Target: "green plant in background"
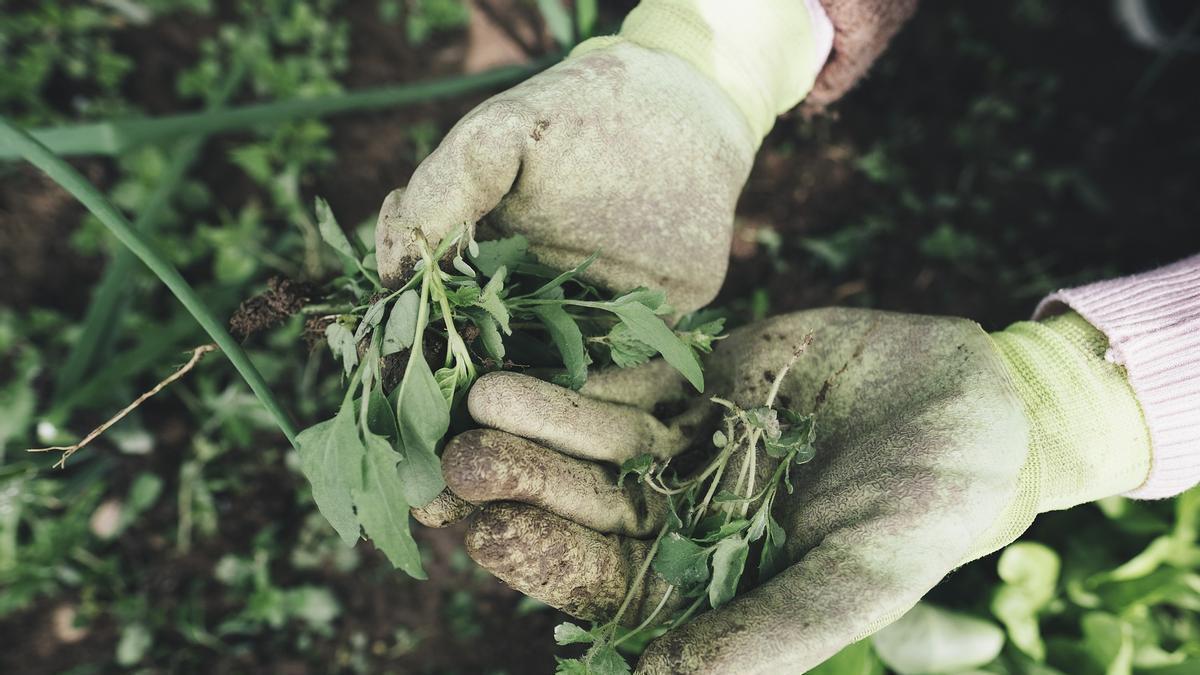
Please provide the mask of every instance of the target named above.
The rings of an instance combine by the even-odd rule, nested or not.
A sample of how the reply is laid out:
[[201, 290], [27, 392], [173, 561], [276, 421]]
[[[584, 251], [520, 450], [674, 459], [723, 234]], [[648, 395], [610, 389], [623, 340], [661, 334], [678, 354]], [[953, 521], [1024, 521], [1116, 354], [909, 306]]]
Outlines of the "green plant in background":
[[[48, 473], [18, 450], [33, 436], [43, 443], [62, 442], [72, 425], [133, 398], [139, 381], [162, 374], [204, 336], [129, 254], [114, 253], [88, 307], [108, 322], [77, 324], [58, 310], [0, 308], [0, 616], [20, 623], [69, 606], [78, 630], [115, 636], [105, 647], [116, 663], [131, 667], [202, 669], [212, 658], [259, 651], [273, 658], [335, 657], [357, 672], [374, 672], [433, 636], [403, 627], [370, 638], [360, 624], [325, 638], [350, 622], [352, 594], [333, 580], [350, 578], [384, 590], [404, 583], [364, 547], [346, 548], [291, 476], [300, 472], [297, 454], [275, 447], [273, 425], [232, 371], [215, 358], [170, 390], [164, 425], [132, 416], [110, 436], [114, 452], [81, 454], [69, 473]], [[329, 128], [319, 116], [427, 101], [522, 78], [543, 64], [428, 83], [346, 92], [341, 87], [352, 37], [333, 2], [228, 3], [218, 18], [205, 0], [73, 3], [45, 0], [0, 15], [0, 57], [9, 76], [0, 80], [0, 105], [23, 125], [56, 125], [37, 131], [56, 150], [113, 157], [105, 178], [110, 199], [158, 242], [216, 316], [225, 316], [272, 273], [337, 272], [345, 267], [323, 242], [305, 192], [329, 164]], [[1197, 495], [1147, 505], [1120, 499], [1041, 517], [1025, 541], [949, 577], [921, 610], [887, 633], [848, 648], [815, 671], [823, 675], [911, 672], [1184, 675], [1200, 671], [1196, 543]], [[959, 56], [987, 62], [997, 94], [963, 102], [962, 114], [945, 135], [900, 102], [873, 125], [860, 160], [845, 166], [869, 187], [871, 207], [830, 230], [772, 238], [773, 260], [820, 259], [820, 270], [852, 279], [882, 262], [898, 237], [933, 268], [993, 269], [1001, 293], [1025, 299], [1061, 283], [1043, 246], [1032, 257], [1006, 255], [1013, 231], [990, 234], [976, 227], [986, 218], [1034, 229], [1054, 225], [1056, 200], [1100, 216], [1112, 207], [1083, 167], [1053, 160], [1011, 140], [1063, 126], [1053, 69], [1021, 67], [974, 33], [958, 11], [943, 18]], [[192, 12], [216, 28], [176, 87], [183, 113], [145, 119], [141, 102], [124, 96], [133, 70], [120, 42]], [[293, 355], [304, 321], [298, 316], [246, 349], [266, 381], [301, 419], [315, 419], [346, 391], [316, 355], [299, 367]], [[396, 7], [397, 35], [416, 30], [429, 45], [462, 27], [453, 2], [379, 3]], [[575, 17], [561, 18], [565, 3], [537, 2], [557, 43], [568, 45], [591, 34], [595, 3], [575, 1]], [[257, 511], [255, 471], [298, 491], [276, 528], [248, 518]], [[448, 595], [445, 612], [463, 635], [476, 635], [488, 618], [467, 590]], [[900, 170], [941, 137], [970, 161], [944, 163], [949, 172]], [[206, 174], [233, 170], [246, 186], [236, 199], [198, 178], [192, 156], [203, 158]], [[81, 251], [122, 251], [96, 220], [72, 235]], [[1019, 223], [999, 211], [1003, 194], [1016, 191], [1038, 205]], [[370, 309], [370, 283], [347, 293], [348, 329]], [[415, 146], [430, 148], [443, 127], [431, 118], [409, 130]], [[785, 301], [760, 288], [745, 306], [760, 317]], [[597, 361], [611, 359], [608, 333], [585, 335], [587, 351]], [[178, 566], [193, 576], [160, 597], [163, 571]], [[1046, 2], [1020, 2], [1012, 11], [1053, 21]], [[179, 419], [197, 420], [182, 443], [165, 440]], [[204, 137], [232, 131], [216, 159]], [[468, 344], [479, 364], [489, 357], [479, 336]], [[914, 654], [945, 654], [941, 661], [913, 661]], [[521, 345], [505, 340], [506, 358], [514, 359]], [[147, 550], [128, 546], [158, 541], [166, 548]], [[443, 342], [447, 336], [433, 328], [426, 339]], [[894, 77], [884, 63], [875, 80]], [[429, 19], [444, 11], [444, 27]], [[0, 143], [0, 158], [16, 154]]]

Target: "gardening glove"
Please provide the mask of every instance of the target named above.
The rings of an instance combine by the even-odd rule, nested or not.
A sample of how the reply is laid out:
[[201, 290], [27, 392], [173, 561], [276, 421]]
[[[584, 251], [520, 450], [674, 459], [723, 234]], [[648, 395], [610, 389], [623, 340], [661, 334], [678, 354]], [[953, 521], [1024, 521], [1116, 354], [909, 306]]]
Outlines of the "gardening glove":
[[[707, 391], [745, 408], [763, 405], [773, 378], [807, 334], [812, 343], [781, 382], [777, 405], [815, 416], [815, 458], [792, 469], [795, 493], [779, 492], [773, 513], [786, 533], [785, 554], [791, 565], [758, 587], [652, 641], [639, 664], [639, 672], [797, 672], [813, 667], [842, 648], [897, 619], [952, 569], [1013, 542], [1038, 514], [1134, 489], [1148, 475], [1150, 446], [1141, 411], [1120, 367], [1103, 360], [1106, 339], [1074, 313], [989, 334], [969, 320], [829, 308], [782, 316], [736, 331], [706, 360]], [[660, 421], [649, 413], [655, 403], [678, 396], [684, 387], [661, 363], [595, 379], [595, 387], [577, 394], [519, 374], [499, 373], [482, 377], [470, 394], [469, 409], [477, 421], [491, 428], [457, 436], [446, 448], [443, 463], [446, 481], [457, 494], [484, 507], [472, 517], [466, 538], [467, 550], [478, 563], [517, 589], [582, 618], [603, 619], [614, 615], [666, 512], [666, 504], [642, 483], [616, 484], [614, 465], [647, 451], [665, 459], [712, 433], [715, 407], [699, 399], [672, 420]], [[652, 573], [630, 602], [625, 624], [646, 616], [662, 598], [667, 584]], [[776, 462], [763, 454], [756, 464], [763, 478]]]
[[794, 106], [811, 87], [833, 36], [827, 22], [818, 36], [810, 12], [821, 13], [815, 3], [802, 0], [644, 0], [628, 17], [619, 35], [591, 39], [577, 46], [568, 59], [481, 104], [460, 121], [414, 173], [405, 189], [393, 191], [381, 207], [376, 234], [377, 259], [382, 278], [392, 286], [404, 281], [418, 257], [418, 235], [434, 247], [446, 234], [484, 218], [485, 234], [524, 235], [541, 263], [566, 270], [598, 251], [601, 257], [583, 274], [584, 279], [619, 292], [642, 286], [663, 289], [677, 311], [687, 312], [713, 299], [726, 272], [735, 205], [759, 145], [778, 114]]

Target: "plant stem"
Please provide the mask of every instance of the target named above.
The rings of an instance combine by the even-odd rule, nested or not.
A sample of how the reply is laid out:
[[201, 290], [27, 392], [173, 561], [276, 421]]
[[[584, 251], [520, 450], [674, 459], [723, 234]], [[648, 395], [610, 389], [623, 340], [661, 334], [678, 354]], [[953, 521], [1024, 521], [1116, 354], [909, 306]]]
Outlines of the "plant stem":
[[40, 169], [82, 203], [94, 215], [160, 279], [192, 315], [231, 362], [292, 444], [296, 446], [294, 426], [267, 386], [261, 375], [237, 342], [172, 265], [161, 255], [98, 190], [72, 167], [27, 133], [15, 127], [5, 117], [0, 117], [0, 147], [6, 146]]
[[676, 587], [672, 585], [666, 591], [654, 610], [635, 628], [620, 638], [614, 641], [612, 646], [615, 648], [630, 637], [635, 635], [649, 626], [666, 604]]
[[667, 531], [668, 525], [664, 523], [647, 553], [646, 557], [635, 578], [628, 588], [622, 603], [611, 622], [614, 631], [632, 600], [634, 595], [640, 587], [652, 563], [661, 540]]

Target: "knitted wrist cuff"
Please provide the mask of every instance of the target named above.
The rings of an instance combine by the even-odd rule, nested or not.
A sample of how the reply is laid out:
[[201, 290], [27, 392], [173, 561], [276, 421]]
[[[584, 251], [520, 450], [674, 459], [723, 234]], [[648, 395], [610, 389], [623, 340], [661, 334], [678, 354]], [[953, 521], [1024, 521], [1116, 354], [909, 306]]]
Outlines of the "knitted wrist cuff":
[[1040, 303], [1035, 316], [1043, 318], [1072, 309], [1107, 336], [1106, 361], [1125, 368], [1132, 388], [1144, 412], [1153, 448], [1151, 468], [1146, 482], [1126, 494], [1131, 497], [1148, 499], [1175, 496], [1200, 482], [1200, 254], [1150, 272], [1055, 292]]

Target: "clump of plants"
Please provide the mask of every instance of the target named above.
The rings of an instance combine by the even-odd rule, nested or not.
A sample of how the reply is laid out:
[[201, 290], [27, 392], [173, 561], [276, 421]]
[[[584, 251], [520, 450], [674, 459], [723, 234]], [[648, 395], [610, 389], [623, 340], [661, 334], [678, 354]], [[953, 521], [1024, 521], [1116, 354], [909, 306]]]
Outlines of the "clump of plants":
[[[721, 427], [712, 435], [707, 461], [687, 478], [680, 478], [671, 468], [671, 459], [660, 462], [648, 453], [627, 461], [621, 467], [619, 482], [630, 476], [669, 498], [669, 512], [615, 615], [607, 622], [593, 624], [589, 630], [568, 621], [556, 627], [553, 635], [559, 645], [590, 644], [582, 658], [558, 660], [558, 674], [626, 675], [630, 669], [617, 648], [622, 647], [635, 652], [653, 638], [677, 626], [705, 607], [717, 608], [732, 600], [744, 580], [760, 583], [777, 574], [785, 563], [783, 548], [787, 535], [771, 512], [781, 488], [792, 494], [791, 469], [814, 457], [815, 417], [775, 405], [781, 381], [811, 341], [811, 336], [798, 346], [789, 361], [775, 375], [763, 405], [746, 410], [725, 399], [713, 396], [712, 402], [724, 409]], [[669, 585], [642, 623], [631, 629], [625, 627], [625, 614], [646, 583], [651, 568]], [[777, 463], [764, 482], [758, 482], [758, 462], [765, 458]], [[753, 571], [747, 574], [747, 563], [755, 559]]]
[[419, 553], [409, 530], [408, 508], [426, 505], [445, 489], [438, 452], [452, 428], [465, 425], [461, 403], [480, 373], [500, 369], [537, 370], [564, 387], [581, 388], [592, 365], [636, 366], [659, 354], [701, 392], [704, 378], [697, 353], [710, 351], [724, 320], [686, 317], [669, 326], [666, 320], [673, 312], [661, 291], [642, 288], [611, 297], [581, 279], [595, 255], [563, 273], [538, 264], [521, 236], [476, 243], [466, 227], [432, 247], [418, 239], [421, 258], [406, 284], [392, 291], [381, 286], [370, 251], [345, 235], [326, 204], [318, 199], [317, 210], [320, 234], [344, 262], [346, 273], [332, 282], [309, 326], [321, 332], [347, 378], [345, 394], [335, 416], [302, 431], [297, 437], [302, 469], [311, 484], [315, 504], [346, 543], [353, 545], [364, 532], [398, 569], [424, 579]]

